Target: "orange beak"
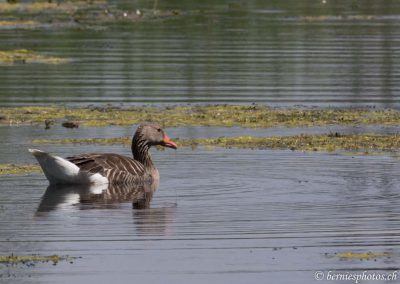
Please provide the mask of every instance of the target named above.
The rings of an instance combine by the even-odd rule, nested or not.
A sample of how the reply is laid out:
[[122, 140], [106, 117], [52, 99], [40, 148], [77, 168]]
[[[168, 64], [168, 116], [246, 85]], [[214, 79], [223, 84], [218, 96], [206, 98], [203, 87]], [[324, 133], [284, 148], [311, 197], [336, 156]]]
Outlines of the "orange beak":
[[174, 142], [165, 134], [164, 137], [162, 146], [168, 147], [170, 148], [177, 149], [177, 144]]

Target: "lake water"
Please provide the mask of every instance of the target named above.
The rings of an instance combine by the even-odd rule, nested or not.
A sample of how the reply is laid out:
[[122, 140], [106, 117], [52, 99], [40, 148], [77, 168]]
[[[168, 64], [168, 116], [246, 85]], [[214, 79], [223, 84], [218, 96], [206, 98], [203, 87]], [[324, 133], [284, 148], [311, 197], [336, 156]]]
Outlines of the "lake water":
[[[0, 281], [7, 283], [250, 283], [314, 283], [316, 271], [323, 271], [325, 283], [340, 283], [344, 281], [327, 281], [327, 273], [392, 273], [400, 269], [400, 161], [397, 155], [364, 156], [347, 154], [308, 153], [277, 150], [244, 150], [201, 147], [193, 150], [188, 148], [151, 152], [161, 175], [161, 183], [148, 209], [134, 209], [130, 201], [105, 204], [83, 203], [73, 194], [51, 199], [45, 194], [48, 183], [42, 174], [0, 177], [0, 254], [68, 255], [79, 258], [70, 263], [6, 266], [0, 264]], [[25, 48], [71, 59], [69, 63], [55, 66], [22, 64], [13, 66], [0, 66], [0, 105], [23, 105], [57, 103], [80, 105], [100, 103], [154, 105], [198, 103], [264, 103], [280, 107], [300, 105], [325, 107], [334, 106], [370, 105], [399, 108], [400, 38], [400, 1], [329, 1], [325, 4], [319, 1], [183, 1], [158, 1], [158, 8], [177, 8], [199, 14], [170, 20], [93, 30], [67, 29], [0, 30], [0, 49]], [[112, 152], [129, 155], [129, 147], [88, 145], [32, 145], [32, 139], [85, 138], [131, 136], [135, 126], [67, 129], [56, 126], [47, 132], [40, 126], [0, 127], [0, 163], [35, 163], [27, 148], [36, 147], [63, 156], [85, 152]], [[252, 129], [213, 127], [187, 127], [166, 129], [170, 137], [191, 138], [248, 135], [287, 135], [336, 131], [351, 133], [367, 132], [388, 133], [398, 132], [398, 127], [361, 127], [339, 127]], [[367, 259], [344, 259], [337, 256], [344, 252], [363, 253], [388, 253], [390, 256]], [[153, 1], [115, 2], [121, 8], [152, 8]], [[45, 210], [38, 210], [41, 202], [53, 202], [54, 206]], [[392, 283], [396, 281], [374, 281], [374, 283]]]
[[[169, 20], [122, 26], [105, 29], [28, 29], [22, 30], [2, 29], [0, 33], [1, 49], [25, 48], [69, 59], [70, 63], [56, 66], [42, 65], [21, 65], [0, 67], [0, 104], [5, 105], [43, 103], [113, 103], [136, 104], [150, 103], [163, 104], [190, 103], [265, 103], [273, 105], [294, 105], [299, 104], [324, 106], [373, 105], [399, 108], [400, 50], [400, 1], [355, 1], [341, 0], [329, 1], [325, 4], [320, 1], [217, 1], [160, 1], [157, 7], [161, 9], [178, 9], [192, 14]], [[114, 3], [119, 7], [132, 10], [153, 7], [153, 1], [127, 1]]]
[[[398, 237], [400, 229], [400, 186], [399, 159], [394, 156], [360, 156], [284, 151], [254, 150], [195, 149], [184, 148], [176, 150], [154, 151], [153, 156], [161, 174], [161, 186], [154, 196], [149, 209], [133, 209], [130, 202], [116, 203], [101, 207], [90, 203], [80, 204], [78, 199], [67, 196], [47, 212], [38, 212], [39, 206], [47, 187], [47, 182], [41, 174], [1, 177], [0, 224], [0, 249], [2, 253], [51, 255], [56, 254], [80, 257], [73, 264], [61, 262], [56, 266], [49, 264], [38, 264], [33, 267], [1, 267], [2, 280], [12, 283], [17, 280], [32, 283], [83, 283], [87, 281], [129, 283], [134, 280], [146, 283], [203, 283], [207, 281], [214, 283], [253, 283], [260, 282], [287, 283], [296, 279], [296, 283], [309, 283], [314, 280], [314, 271], [329, 271], [393, 273], [399, 267], [399, 248]], [[66, 130], [57, 128], [48, 132], [38, 127], [3, 128], [0, 133], [6, 133], [7, 141], [0, 144], [0, 155], [10, 161], [34, 162], [25, 148], [32, 147], [31, 140], [49, 133], [58, 137], [102, 137], [102, 131], [109, 131], [109, 135], [126, 134], [133, 129], [120, 127], [102, 129], [96, 134], [95, 129]], [[110, 152], [129, 154], [129, 147], [111, 146], [35, 145], [63, 156], [87, 151]], [[394, 256], [369, 260], [343, 260], [333, 255], [348, 252], [387, 252]], [[167, 130], [174, 137], [202, 137], [207, 128], [179, 128]], [[220, 134], [230, 133], [230, 128], [218, 128]]]

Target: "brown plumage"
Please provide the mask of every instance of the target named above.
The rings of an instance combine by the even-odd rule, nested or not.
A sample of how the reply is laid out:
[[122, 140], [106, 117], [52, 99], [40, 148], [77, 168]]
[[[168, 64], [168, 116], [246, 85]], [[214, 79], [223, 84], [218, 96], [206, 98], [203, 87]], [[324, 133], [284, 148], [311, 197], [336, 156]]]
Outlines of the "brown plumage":
[[141, 179], [145, 178], [146, 169], [140, 162], [131, 158], [117, 154], [107, 153], [101, 154], [92, 153], [88, 154], [83, 154], [65, 158], [79, 167], [81, 171], [93, 174], [98, 173], [105, 177], [109, 180], [109, 183], [118, 184], [127, 184], [134, 183]]

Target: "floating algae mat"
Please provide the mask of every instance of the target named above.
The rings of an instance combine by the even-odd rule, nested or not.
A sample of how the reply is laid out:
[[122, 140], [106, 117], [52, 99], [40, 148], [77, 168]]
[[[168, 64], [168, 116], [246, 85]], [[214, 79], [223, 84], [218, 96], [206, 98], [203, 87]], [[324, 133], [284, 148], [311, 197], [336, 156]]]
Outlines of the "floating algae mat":
[[0, 175], [9, 175], [22, 174], [26, 174], [34, 172], [38, 172], [40, 171], [40, 167], [38, 165], [22, 164], [0, 164]]
[[[395, 151], [400, 149], [400, 135], [382, 135], [368, 134], [342, 135], [338, 133], [333, 134], [317, 135], [274, 136], [276, 137], [256, 137], [250, 136], [230, 137], [210, 138], [188, 139], [175, 139], [178, 146], [195, 148], [200, 145], [228, 148], [265, 149], [284, 149], [308, 151], [321, 151], [325, 152], [342, 151], [355, 151], [374, 152], [378, 151], [389, 152]], [[32, 143], [43, 144], [97, 144], [101, 145], [122, 144], [130, 145], [131, 141], [131, 137], [118, 137], [116, 138], [100, 138], [78, 139], [40, 140], [33, 140]]]
[[382, 20], [386, 20], [390, 19], [390, 18], [386, 16], [374, 15], [320, 15], [316, 16], [299, 16], [282, 18], [282, 20], [289, 21], [296, 21], [317, 22], [334, 22], [341, 21], [339, 22], [348, 21], [361, 21]]
[[39, 26], [40, 24], [39, 22], [30, 20], [11, 20], [7, 21], [0, 21], [0, 28], [31, 28]]
[[85, 126], [101, 127], [113, 125], [130, 125], [139, 123], [144, 121], [160, 123], [163, 127], [192, 126], [219, 126], [230, 127], [235, 126], [257, 128], [264, 128], [280, 126], [291, 127], [321, 126], [330, 125], [400, 125], [400, 112], [395, 110], [335, 109], [308, 110], [288, 109], [280, 110], [270, 108], [266, 106], [249, 106], [218, 105], [214, 106], [179, 106], [162, 108], [140, 107], [125, 108], [111, 107], [93, 107], [71, 108], [56, 106], [0, 108], [0, 124], [33, 124], [43, 123], [47, 120], [71, 120], [76, 121]]
[[54, 255], [47, 256], [33, 255], [15, 255], [11, 254], [13, 255], [6, 255], [4, 256], [0, 255], [0, 264], [13, 265], [20, 264], [29, 265], [27, 266], [37, 263], [45, 263], [50, 262], [54, 265], [61, 261], [67, 261], [71, 263], [77, 258], [75, 257], [64, 256]]
[[[85, 28], [104, 27], [111, 26], [115, 24], [124, 24], [164, 20], [178, 17], [176, 16], [198, 14], [199, 12], [182, 11], [173, 9], [173, 10], [142, 9], [139, 7], [134, 7], [130, 10], [124, 10], [116, 8], [115, 5], [99, 0], [92, 1], [64, 1], [55, 3], [45, 2], [21, 3], [8, 4], [10, 3], [0, 3], [0, 17], [5, 20], [10, 21], [16, 21], [33, 20], [40, 23], [34, 27], [44, 26], [49, 27], [76, 27]], [[15, 28], [24, 28], [24, 26], [15, 26]]]
[[65, 63], [67, 60], [63, 58], [45, 55], [24, 49], [16, 49], [18, 50], [0, 51], [0, 64], [6, 65], [21, 64], [31, 63], [54, 64], [58, 64]]
[[344, 252], [332, 254], [327, 254], [325, 255], [329, 258], [337, 258], [340, 260], [346, 261], [353, 260], [375, 260], [381, 258], [390, 258], [396, 256], [400, 256], [397, 254], [395, 254], [391, 252], [370, 252], [372, 251], [366, 252], [356, 252], [346, 251], [348, 252]]
[[177, 140], [178, 145], [195, 147], [199, 145], [211, 146], [229, 148], [265, 149], [285, 149], [307, 151], [320, 151], [324, 152], [345, 151], [362, 151], [366, 153], [371, 151], [375, 152], [377, 151], [390, 152], [395, 151], [400, 149], [400, 135], [381, 135], [369, 134], [341, 135], [337, 133], [336, 134], [314, 135], [277, 136], [273, 137], [255, 137], [251, 136], [231, 137], [211, 138], [187, 140]]
[[70, 13], [82, 8], [86, 8], [95, 4], [103, 4], [106, 2], [100, 1], [91, 1], [93, 2], [85, 1], [67, 1], [63, 2], [53, 3], [47, 2], [43, 2], [21, 3], [0, 3], [0, 13], [42, 13], [45, 11], [53, 12], [56, 11], [62, 11]]

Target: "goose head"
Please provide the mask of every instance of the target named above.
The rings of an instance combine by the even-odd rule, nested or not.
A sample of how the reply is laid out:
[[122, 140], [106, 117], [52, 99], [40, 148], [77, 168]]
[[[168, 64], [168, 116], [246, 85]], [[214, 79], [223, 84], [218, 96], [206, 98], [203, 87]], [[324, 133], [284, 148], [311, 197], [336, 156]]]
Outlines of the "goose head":
[[144, 123], [140, 125], [139, 125], [134, 136], [133, 141], [137, 141], [138, 142], [142, 141], [146, 143], [149, 147], [158, 145], [175, 149], [177, 149], [177, 144], [171, 140], [165, 132], [158, 124], [152, 123]]

